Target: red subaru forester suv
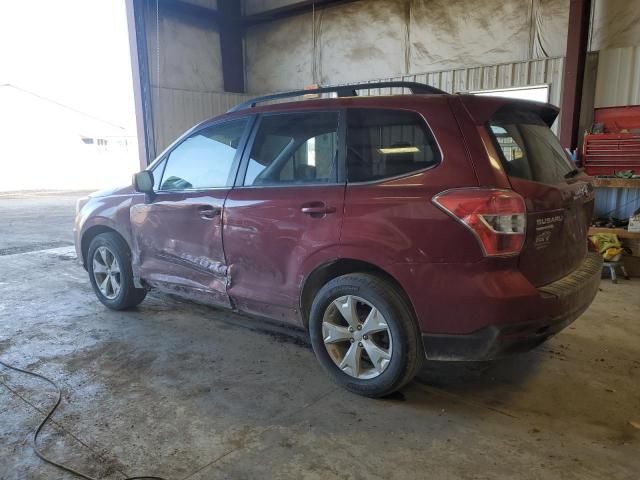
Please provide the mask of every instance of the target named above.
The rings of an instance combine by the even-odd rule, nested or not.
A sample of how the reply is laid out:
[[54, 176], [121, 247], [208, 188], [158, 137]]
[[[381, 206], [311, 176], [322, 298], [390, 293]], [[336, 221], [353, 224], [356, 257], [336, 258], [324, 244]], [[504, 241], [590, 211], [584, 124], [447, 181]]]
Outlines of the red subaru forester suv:
[[[482, 360], [531, 349], [575, 320], [591, 304], [599, 285], [601, 258], [587, 249], [587, 229], [595, 200], [589, 177], [574, 168], [549, 127], [559, 112], [551, 105], [509, 99], [448, 94], [420, 83], [387, 82], [283, 93], [254, 99], [219, 117], [198, 124], [167, 148], [146, 170], [135, 175], [133, 186], [95, 194], [79, 201], [75, 230], [76, 249], [100, 301], [111, 309], [125, 309], [141, 303], [150, 287], [191, 299], [306, 327], [319, 362], [334, 380], [351, 391], [371, 397], [384, 396], [402, 387], [413, 377], [423, 360]], [[363, 89], [392, 88], [410, 89], [412, 94], [377, 96], [356, 94]], [[336, 92], [338, 96], [275, 104], [273, 100]]]

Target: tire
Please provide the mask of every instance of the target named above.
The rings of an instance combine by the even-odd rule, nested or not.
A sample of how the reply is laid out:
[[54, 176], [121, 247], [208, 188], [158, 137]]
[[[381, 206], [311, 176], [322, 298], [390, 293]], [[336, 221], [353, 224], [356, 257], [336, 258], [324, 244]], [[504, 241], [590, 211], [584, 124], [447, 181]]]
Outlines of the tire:
[[[309, 321], [309, 329], [313, 350], [322, 367], [338, 384], [354, 393], [369, 397], [384, 397], [396, 391], [412, 380], [421, 364], [424, 353], [419, 332], [411, 307], [397, 286], [380, 276], [362, 273], [354, 273], [338, 277], [330, 281], [319, 290], [312, 304]], [[374, 332], [367, 320], [377, 318], [375, 324], [380, 331], [367, 335], [364, 331]], [[357, 316], [357, 322], [348, 322], [347, 317]], [[349, 330], [348, 324], [357, 326]], [[345, 340], [344, 335], [354, 335]], [[372, 315], [373, 308], [378, 311]], [[361, 360], [353, 360], [359, 356]]]
[[[87, 268], [92, 286], [97, 297], [105, 306], [113, 310], [122, 310], [134, 307], [141, 303], [147, 294], [145, 289], [135, 288], [131, 264], [131, 255], [128, 245], [117, 233], [107, 232], [96, 236], [90, 243], [87, 256]], [[112, 275], [112, 280], [105, 280], [108, 275]], [[98, 283], [103, 284], [103, 290]], [[116, 273], [116, 268], [120, 271]], [[119, 288], [115, 288], [117, 284]]]

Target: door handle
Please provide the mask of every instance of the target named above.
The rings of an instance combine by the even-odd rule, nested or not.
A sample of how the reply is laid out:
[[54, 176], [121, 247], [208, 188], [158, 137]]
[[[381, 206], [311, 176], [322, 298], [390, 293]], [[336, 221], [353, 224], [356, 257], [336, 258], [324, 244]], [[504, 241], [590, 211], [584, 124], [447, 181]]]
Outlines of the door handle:
[[221, 208], [207, 205], [197, 207], [197, 209], [199, 214], [201, 218], [206, 219], [213, 219], [221, 214]]
[[336, 208], [331, 206], [326, 205], [324, 202], [312, 202], [301, 207], [301, 212], [312, 216], [317, 217], [323, 216], [327, 214], [336, 212]]

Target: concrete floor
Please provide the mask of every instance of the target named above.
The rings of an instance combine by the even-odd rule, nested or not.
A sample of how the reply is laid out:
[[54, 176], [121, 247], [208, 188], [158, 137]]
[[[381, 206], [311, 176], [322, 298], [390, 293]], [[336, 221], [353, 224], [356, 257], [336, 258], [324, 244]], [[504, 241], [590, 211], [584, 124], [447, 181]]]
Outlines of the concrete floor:
[[[123, 313], [109, 311], [95, 300], [85, 271], [74, 262], [69, 240], [75, 195], [0, 197], [0, 359], [48, 375], [63, 388], [63, 403], [41, 438], [44, 452], [100, 478], [121, 479], [124, 475], [155, 474], [169, 479], [268, 478], [299, 479], [422, 478], [445, 479], [637, 479], [640, 473], [640, 430], [629, 422], [640, 424], [640, 280], [623, 281], [616, 286], [605, 280], [594, 304], [575, 324], [533, 352], [501, 361], [478, 364], [429, 364], [416, 380], [394, 397], [380, 401], [361, 398], [335, 387], [322, 372], [310, 349], [294, 331], [290, 337], [276, 330], [260, 331], [261, 323], [239, 315], [188, 304], [152, 293], [137, 310]], [[0, 367], [0, 479], [73, 478], [38, 460], [29, 444], [30, 436], [53, 399], [51, 388], [42, 382]]]
[[74, 244], [72, 231], [76, 200], [89, 192], [35, 192], [9, 193], [0, 192], [0, 256], [30, 251], [46, 249]]

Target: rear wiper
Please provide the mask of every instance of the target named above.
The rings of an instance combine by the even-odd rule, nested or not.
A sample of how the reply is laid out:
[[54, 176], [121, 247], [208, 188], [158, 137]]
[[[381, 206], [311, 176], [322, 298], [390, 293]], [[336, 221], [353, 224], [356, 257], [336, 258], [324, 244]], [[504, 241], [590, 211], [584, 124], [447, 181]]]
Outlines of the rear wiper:
[[565, 174], [564, 177], [566, 179], [570, 179], [576, 176], [582, 172], [582, 169], [578, 169], [576, 168]]

